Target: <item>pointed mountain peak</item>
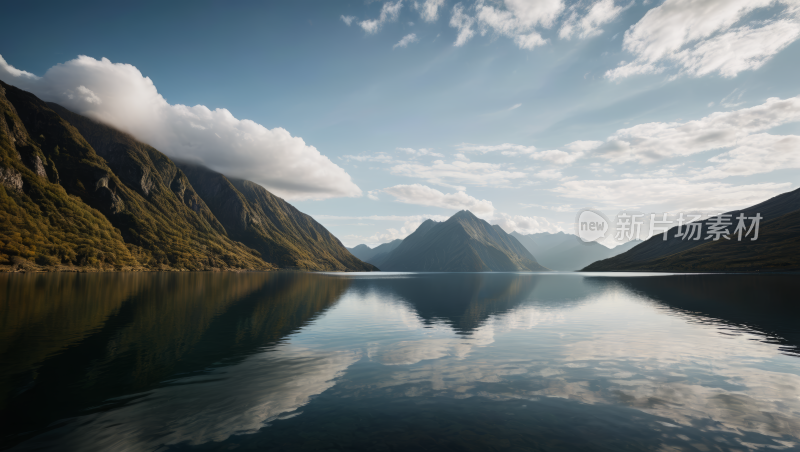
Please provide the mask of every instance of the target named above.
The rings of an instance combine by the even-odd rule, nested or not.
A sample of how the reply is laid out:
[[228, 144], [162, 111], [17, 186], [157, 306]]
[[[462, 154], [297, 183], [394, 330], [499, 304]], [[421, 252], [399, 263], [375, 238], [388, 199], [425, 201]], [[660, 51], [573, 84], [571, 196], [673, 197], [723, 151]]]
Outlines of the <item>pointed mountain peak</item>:
[[471, 211], [467, 210], [461, 210], [452, 216], [451, 219], [453, 218], [474, 219], [478, 219]]

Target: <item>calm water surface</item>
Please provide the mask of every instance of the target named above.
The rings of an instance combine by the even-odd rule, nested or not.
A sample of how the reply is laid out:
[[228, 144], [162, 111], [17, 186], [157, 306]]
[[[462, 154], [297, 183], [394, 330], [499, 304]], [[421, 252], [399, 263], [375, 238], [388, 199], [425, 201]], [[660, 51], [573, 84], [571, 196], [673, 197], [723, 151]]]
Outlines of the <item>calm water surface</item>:
[[505, 451], [539, 450], [692, 451], [800, 450], [800, 277], [796, 275], [734, 275], [414, 274], [193, 273], [177, 274], [0, 275], [0, 449], [76, 451], [315, 450], [409, 451], [414, 450]]

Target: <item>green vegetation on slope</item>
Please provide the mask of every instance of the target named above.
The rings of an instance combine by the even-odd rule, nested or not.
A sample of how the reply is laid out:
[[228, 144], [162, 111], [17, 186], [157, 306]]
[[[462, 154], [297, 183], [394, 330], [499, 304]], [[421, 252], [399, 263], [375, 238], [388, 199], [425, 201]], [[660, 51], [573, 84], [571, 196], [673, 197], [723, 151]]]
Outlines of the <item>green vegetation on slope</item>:
[[[79, 197], [69, 194], [58, 183], [60, 176], [53, 159], [46, 156], [40, 148], [38, 142], [32, 139], [14, 107], [5, 96], [8, 86], [0, 83], [0, 262], [0, 265], [22, 265], [34, 261], [40, 265], [78, 265], [92, 267], [136, 267], [140, 264], [127, 247], [119, 230], [115, 228], [102, 213], [83, 202]], [[87, 170], [91, 171], [96, 168], [88, 163]], [[45, 140], [45, 135], [40, 135], [40, 141]], [[60, 148], [56, 147], [55, 153], [59, 153]]]
[[[121, 234], [130, 253], [145, 268], [198, 270], [210, 268], [269, 269], [273, 267], [261, 261], [257, 252], [231, 240], [199, 222], [191, 224], [183, 219], [189, 208], [178, 201], [176, 196], [166, 196], [162, 181], [154, 173], [152, 184], [155, 192], [146, 198], [122, 181], [102, 157], [98, 155], [76, 128], [72, 126], [46, 104], [31, 94], [4, 84], [6, 99], [12, 104], [25, 127], [48, 162], [52, 162], [59, 176], [59, 183], [66, 191], [102, 213]], [[120, 165], [119, 171], [136, 171], [137, 167]]]
[[125, 133], [69, 111], [55, 104], [46, 104], [31, 94], [0, 82], [0, 134], [0, 208], [0, 270], [16, 267], [35, 269], [63, 269], [62, 266], [104, 269], [171, 269], [175, 270], [240, 269], [270, 270], [279, 267], [313, 270], [372, 271], [376, 268], [357, 259], [323, 226], [258, 185], [248, 181], [229, 179], [205, 168], [189, 167], [195, 186], [175, 163], [159, 151]]

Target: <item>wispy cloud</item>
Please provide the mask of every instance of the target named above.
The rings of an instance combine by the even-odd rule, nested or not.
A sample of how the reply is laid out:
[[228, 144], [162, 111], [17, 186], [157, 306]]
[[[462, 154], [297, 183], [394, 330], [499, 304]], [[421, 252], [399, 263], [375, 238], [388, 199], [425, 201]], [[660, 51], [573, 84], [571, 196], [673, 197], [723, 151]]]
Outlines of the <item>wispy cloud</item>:
[[410, 185], [399, 185], [383, 189], [382, 191], [393, 196], [398, 201], [403, 203], [444, 208], [455, 210], [469, 210], [476, 215], [480, 217], [491, 217], [494, 213], [494, 208], [491, 201], [478, 199], [468, 195], [463, 191], [459, 191], [455, 193], [444, 193], [440, 191], [421, 184], [414, 184]]
[[426, 22], [432, 23], [436, 21], [438, 17], [439, 10], [444, 4], [444, 0], [426, 0], [422, 2], [414, 2], [414, 7], [419, 13], [422, 19]]
[[690, 155], [710, 150], [736, 146], [749, 136], [783, 124], [800, 121], [800, 95], [789, 99], [769, 98], [763, 104], [744, 109], [714, 113], [701, 119], [681, 123], [675, 122], [671, 123], [653, 122], [619, 130], [596, 152], [613, 162], [622, 162], [635, 161], [646, 163], [666, 158]]
[[395, 2], [387, 2], [383, 4], [379, 18], [375, 19], [365, 20], [359, 23], [363, 30], [369, 34], [373, 34], [377, 33], [382, 25], [388, 22], [393, 22], [397, 20], [399, 16], [399, 13], [402, 7], [402, 0], [399, 0]]
[[355, 16], [349, 16], [341, 15], [341, 20], [349, 27], [356, 18]]
[[413, 43], [418, 41], [418, 39], [415, 33], [412, 33], [405, 36], [398, 42], [393, 46], [393, 49], [400, 47], [403, 48], [407, 47], [410, 43]]
[[465, 187], [455, 184], [465, 184], [479, 186], [491, 186], [502, 187], [511, 186], [514, 182], [525, 178], [527, 174], [514, 170], [506, 170], [503, 165], [497, 164], [459, 160], [448, 163], [442, 160], [438, 160], [429, 165], [408, 162], [396, 165], [391, 168], [391, 173], [408, 177], [423, 179], [432, 184], [454, 188], [463, 191]]
[[[678, 73], [696, 77], [716, 73], [724, 77], [733, 77], [742, 71], [758, 69], [773, 56], [800, 37], [800, 7], [795, 0], [668, 0], [649, 11], [643, 18], [625, 33], [623, 48], [635, 56], [634, 62], [621, 62], [619, 67], [606, 72], [606, 77], [612, 81], [638, 74], [653, 74], [663, 72], [669, 63], [677, 68]], [[751, 21], [739, 26], [744, 17], [756, 10], [773, 7], [777, 4], [784, 8], [772, 12], [772, 16], [762, 21]]]

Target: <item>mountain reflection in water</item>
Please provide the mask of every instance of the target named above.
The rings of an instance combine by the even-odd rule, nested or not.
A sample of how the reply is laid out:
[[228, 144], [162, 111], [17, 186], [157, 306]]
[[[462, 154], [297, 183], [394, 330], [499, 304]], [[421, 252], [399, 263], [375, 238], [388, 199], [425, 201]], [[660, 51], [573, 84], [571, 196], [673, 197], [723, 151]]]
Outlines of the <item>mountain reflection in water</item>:
[[0, 275], [0, 403], [1, 447], [16, 450], [172, 450], [252, 448], [262, 450], [726, 450], [800, 449], [800, 371], [797, 292], [800, 284], [793, 275], [711, 275], [679, 276], [547, 274], [318, 274], [312, 273], [251, 273]]

